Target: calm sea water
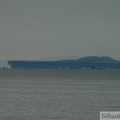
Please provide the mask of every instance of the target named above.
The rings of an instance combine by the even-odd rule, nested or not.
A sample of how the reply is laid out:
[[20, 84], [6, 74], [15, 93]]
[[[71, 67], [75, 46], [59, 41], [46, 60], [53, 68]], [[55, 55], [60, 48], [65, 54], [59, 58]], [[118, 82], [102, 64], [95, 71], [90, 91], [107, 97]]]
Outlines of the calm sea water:
[[120, 70], [68, 70], [70, 69], [62, 70], [36, 70], [0, 70], [0, 120], [99, 120], [99, 111], [120, 111]]

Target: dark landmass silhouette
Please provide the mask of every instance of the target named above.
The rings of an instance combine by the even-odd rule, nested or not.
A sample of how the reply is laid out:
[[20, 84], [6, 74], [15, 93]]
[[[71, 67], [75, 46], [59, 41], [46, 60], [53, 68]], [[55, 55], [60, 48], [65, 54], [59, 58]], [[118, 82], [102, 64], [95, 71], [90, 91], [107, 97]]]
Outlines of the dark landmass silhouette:
[[113, 58], [106, 56], [102, 57], [94, 56], [87, 56], [89, 57], [85, 57], [78, 59], [78, 60], [82, 62], [107, 62], [105, 63], [110, 62], [118, 62], [118, 61], [113, 59]]
[[120, 67], [120, 61], [118, 61], [110, 57], [104, 56], [105, 57], [91, 56], [87, 56], [89, 57], [85, 57], [75, 60], [67, 60], [51, 61], [8, 61], [8, 63], [11, 67], [12, 68], [24, 68], [28, 69], [32, 68], [37, 69], [35, 68], [42, 69], [84, 69], [82, 68], [87, 69], [119, 69]]

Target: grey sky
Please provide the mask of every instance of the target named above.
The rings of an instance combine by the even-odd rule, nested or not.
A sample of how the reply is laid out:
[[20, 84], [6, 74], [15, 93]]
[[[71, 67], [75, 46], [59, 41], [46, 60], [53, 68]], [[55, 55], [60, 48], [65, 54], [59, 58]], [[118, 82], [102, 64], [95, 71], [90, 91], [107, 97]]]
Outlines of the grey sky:
[[73, 55], [82, 56], [95, 55], [104, 56], [104, 55], [113, 57], [114, 58], [120, 59], [120, 52], [119, 54], [120, 48], [120, 0], [0, 0], [0, 59], [37, 59], [62, 56], [69, 56]]

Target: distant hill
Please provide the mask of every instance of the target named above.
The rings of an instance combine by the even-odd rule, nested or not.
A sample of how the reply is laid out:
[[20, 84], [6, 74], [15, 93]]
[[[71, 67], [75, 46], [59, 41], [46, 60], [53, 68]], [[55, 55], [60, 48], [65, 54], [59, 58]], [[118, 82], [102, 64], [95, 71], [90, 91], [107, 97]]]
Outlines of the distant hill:
[[105, 62], [105, 63], [118, 62], [118, 61], [110, 57], [106, 56], [102, 57], [94, 56], [87, 56], [89, 57], [84, 57], [77, 60], [80, 62], [94, 62], [99, 63], [97, 62], [101, 63]]

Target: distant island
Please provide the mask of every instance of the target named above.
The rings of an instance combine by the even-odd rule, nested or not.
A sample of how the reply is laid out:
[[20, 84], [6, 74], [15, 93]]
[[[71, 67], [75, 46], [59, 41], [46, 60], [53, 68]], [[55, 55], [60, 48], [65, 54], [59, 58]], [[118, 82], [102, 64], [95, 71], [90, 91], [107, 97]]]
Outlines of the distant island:
[[118, 61], [110, 57], [105, 56], [103, 57], [93, 56], [89, 56], [87, 57], [83, 57], [76, 60], [66, 60], [50, 61], [8, 61], [8, 63], [11, 67], [12, 68], [17, 68], [30, 69], [34, 68], [32, 69], [119, 69], [120, 67], [120, 61]]

